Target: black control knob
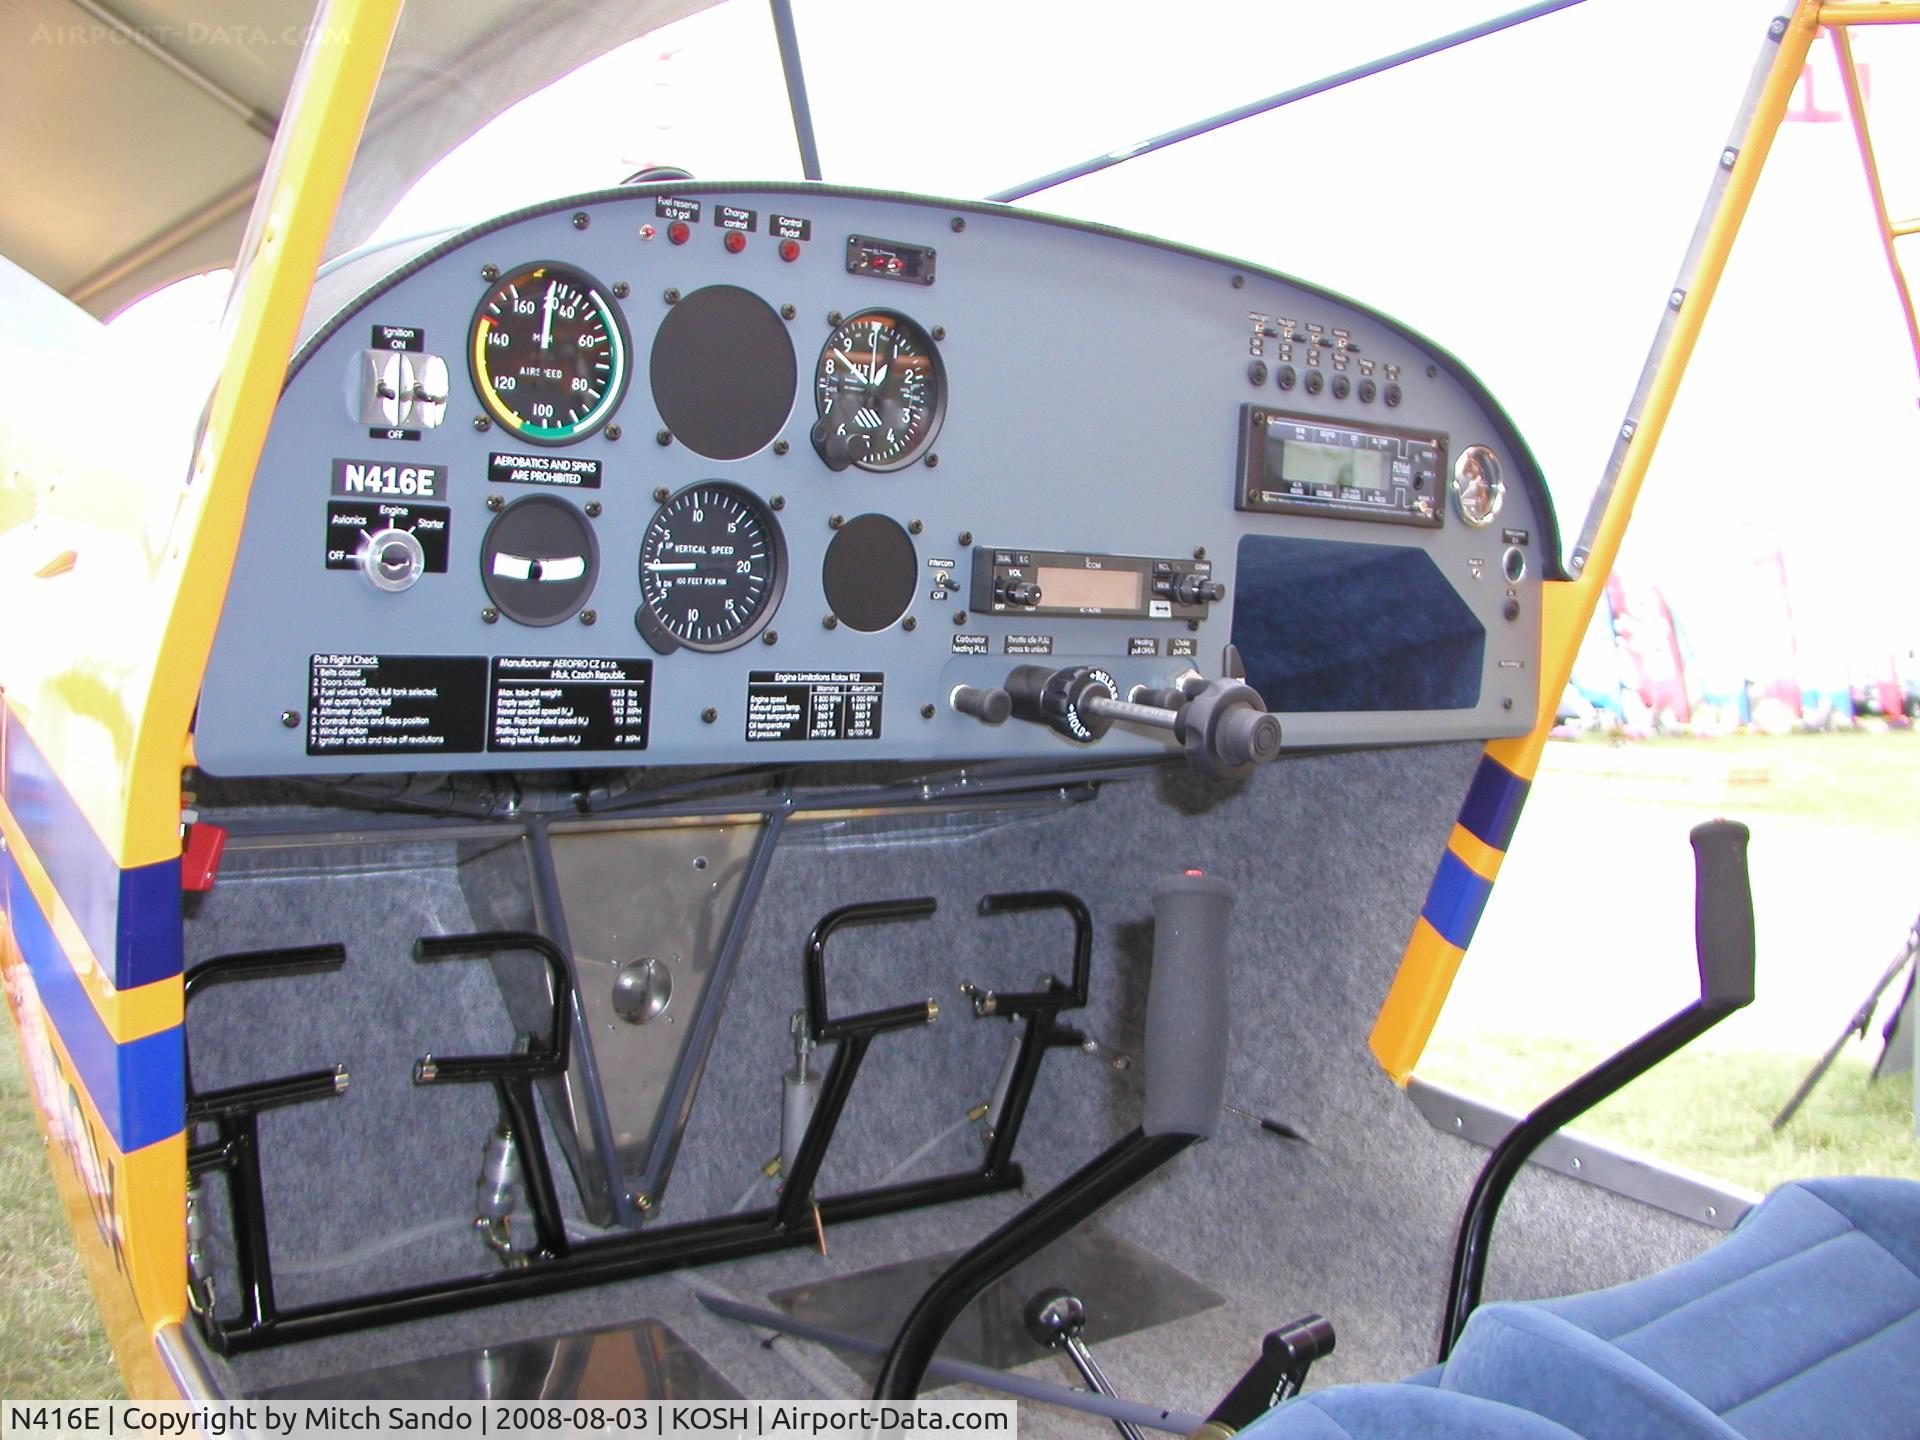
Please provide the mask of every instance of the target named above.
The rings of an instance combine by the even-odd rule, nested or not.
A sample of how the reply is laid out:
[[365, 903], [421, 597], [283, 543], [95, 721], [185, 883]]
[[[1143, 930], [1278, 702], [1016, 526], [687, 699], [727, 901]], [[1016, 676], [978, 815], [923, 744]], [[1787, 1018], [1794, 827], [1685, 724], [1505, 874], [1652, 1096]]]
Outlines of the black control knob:
[[1078, 743], [1091, 743], [1104, 736], [1113, 723], [1110, 716], [1098, 712], [1104, 705], [1119, 704], [1119, 685], [1109, 672], [1090, 666], [1050, 670], [1044, 666], [1022, 665], [1011, 671], [1005, 686], [1014, 716], [1030, 722], [1044, 724]]
[[1037, 583], [1029, 581], [1010, 581], [1000, 587], [1000, 599], [1006, 604], [1027, 607], [1037, 606], [1042, 598], [1042, 589]]
[[1203, 575], [1190, 573], [1178, 577], [1174, 585], [1173, 598], [1176, 603], [1187, 605], [1213, 603], [1224, 599], [1225, 586]]
[[996, 687], [978, 687], [961, 685], [955, 687], [950, 695], [950, 705], [956, 712], [974, 717], [984, 723], [994, 725], [1002, 724], [1012, 714], [1012, 699], [1006, 690]]

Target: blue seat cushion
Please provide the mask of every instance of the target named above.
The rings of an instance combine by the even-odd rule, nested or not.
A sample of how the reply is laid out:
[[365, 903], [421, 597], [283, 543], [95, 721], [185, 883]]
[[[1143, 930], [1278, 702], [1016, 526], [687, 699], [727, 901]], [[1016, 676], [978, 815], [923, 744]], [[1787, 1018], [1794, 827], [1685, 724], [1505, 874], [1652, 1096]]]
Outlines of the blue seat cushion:
[[1581, 1440], [1561, 1425], [1510, 1405], [1418, 1385], [1396, 1384], [1354, 1384], [1313, 1392], [1278, 1406], [1241, 1431], [1239, 1440]]
[[1590, 1440], [1787, 1440], [1841, 1434], [1852, 1440], [1920, 1440], [1920, 1183], [1851, 1177], [1784, 1186], [1756, 1208], [1729, 1238], [1696, 1259], [1629, 1285], [1545, 1303], [1488, 1305], [1476, 1312], [1442, 1375], [1442, 1388], [1520, 1406], [1554, 1419]]

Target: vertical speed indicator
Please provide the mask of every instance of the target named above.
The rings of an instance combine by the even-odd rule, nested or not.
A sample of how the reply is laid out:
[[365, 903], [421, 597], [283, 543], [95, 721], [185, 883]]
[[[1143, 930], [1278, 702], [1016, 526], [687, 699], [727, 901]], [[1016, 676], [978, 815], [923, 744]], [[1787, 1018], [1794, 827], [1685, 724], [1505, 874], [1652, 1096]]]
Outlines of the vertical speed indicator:
[[636, 627], [648, 644], [663, 655], [681, 647], [702, 652], [724, 651], [741, 645], [763, 630], [777, 608], [785, 585], [786, 551], [783, 536], [772, 513], [756, 496], [733, 484], [703, 480], [669, 497], [652, 519], [642, 539], [638, 570], [642, 602], [635, 616]]
[[582, 439], [604, 426], [624, 394], [629, 374], [629, 342], [623, 319], [602, 285], [582, 271], [560, 263], [541, 262], [522, 266], [502, 278], [482, 300], [473, 318], [469, 349], [474, 387], [490, 418], [516, 436], [539, 445], [563, 445]]

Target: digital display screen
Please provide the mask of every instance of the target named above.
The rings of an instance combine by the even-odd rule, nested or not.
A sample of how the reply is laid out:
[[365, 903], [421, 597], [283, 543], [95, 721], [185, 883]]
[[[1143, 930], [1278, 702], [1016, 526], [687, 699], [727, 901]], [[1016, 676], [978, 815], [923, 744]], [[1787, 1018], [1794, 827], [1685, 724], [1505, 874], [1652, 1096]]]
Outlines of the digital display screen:
[[1041, 589], [1041, 603], [1044, 607], [1089, 608], [1143, 610], [1141, 591], [1143, 575], [1137, 570], [1102, 570], [1058, 567], [1041, 565], [1035, 568], [1034, 579]]
[[1389, 454], [1382, 450], [1360, 449], [1287, 440], [1281, 446], [1280, 480], [1294, 484], [1355, 487], [1372, 491], [1385, 491], [1388, 487]]

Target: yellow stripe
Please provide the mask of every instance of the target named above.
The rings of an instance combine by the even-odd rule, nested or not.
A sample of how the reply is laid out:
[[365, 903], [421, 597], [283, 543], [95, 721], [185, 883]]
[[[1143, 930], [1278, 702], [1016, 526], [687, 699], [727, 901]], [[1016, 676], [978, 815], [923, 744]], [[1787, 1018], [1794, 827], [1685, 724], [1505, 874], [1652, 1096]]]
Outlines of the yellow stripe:
[[[1885, 19], [1894, 8], [1920, 16], [1920, 6], [1819, 5], [1818, 0], [1799, 0], [1781, 36], [1739, 147], [1739, 156], [1708, 227], [1690, 289], [1654, 371], [1640, 416], [1578, 581], [1544, 583], [1538, 713], [1531, 733], [1488, 743], [1485, 753], [1524, 781], [1533, 781], [1582, 639], [1596, 609], [1656, 447], [1761, 171], [1800, 75], [1821, 18]], [[1449, 944], [1423, 919], [1417, 921], [1400, 969], [1376, 1020], [1370, 1043], [1379, 1062], [1398, 1083], [1406, 1083], [1434, 1027], [1464, 952]], [[1451, 840], [1450, 848], [1471, 866], [1473, 859]]]
[[1496, 879], [1505, 853], [1488, 844], [1456, 822], [1449, 838], [1448, 849], [1478, 876], [1490, 882]]
[[117, 990], [80, 928], [7, 808], [0, 804], [0, 830], [35, 902], [39, 905], [72, 970], [79, 979], [109, 1036], [119, 1045], [178, 1026], [182, 1022], [183, 1002], [180, 978], [170, 977], [125, 991]]
[[227, 318], [227, 350], [187, 485], [151, 593], [168, 613], [120, 782], [127, 805], [121, 863], [131, 865], [178, 855], [179, 764], [229, 581], [255, 471], [324, 246], [397, 22], [401, 0], [329, 0], [318, 10], [249, 224]]
[[1892, 3], [1888, 0], [1846, 0], [1846, 3], [1828, 3], [1817, 6], [1819, 24], [1834, 26], [1866, 24], [1900, 24], [1920, 22], [1920, 3]]
[[1406, 1085], [1426, 1045], [1465, 951], [1447, 941], [1424, 917], [1417, 919], [1400, 968], [1377, 1018], [1369, 1042], [1376, 1059], [1397, 1085]]

